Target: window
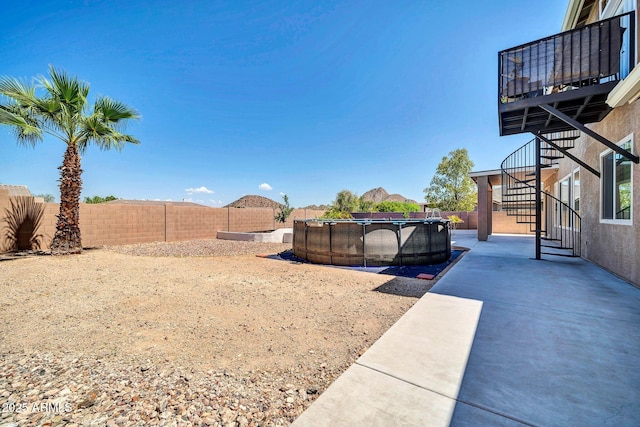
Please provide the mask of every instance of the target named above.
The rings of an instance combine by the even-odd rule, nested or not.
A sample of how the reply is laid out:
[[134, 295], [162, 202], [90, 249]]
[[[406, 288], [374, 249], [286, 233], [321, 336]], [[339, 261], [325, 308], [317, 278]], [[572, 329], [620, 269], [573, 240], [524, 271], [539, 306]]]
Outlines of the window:
[[557, 227], [571, 227], [576, 219], [569, 213], [572, 208], [579, 216], [580, 210], [580, 170], [578, 168], [555, 184], [555, 195], [559, 202], [554, 202], [554, 225]]
[[566, 227], [569, 223], [569, 209], [568, 211], [570, 195], [569, 193], [570, 185], [570, 177], [566, 177], [568, 178], [561, 180], [559, 188], [560, 194], [559, 198], [562, 203], [561, 208], [561, 212], [560, 225]]
[[[601, 217], [604, 222], [610, 222], [626, 224], [631, 224], [632, 216], [632, 162], [618, 153], [608, 150], [601, 155], [601, 181], [602, 185], [601, 194]], [[627, 137], [618, 145], [626, 150], [632, 152], [632, 137]]]
[[580, 214], [580, 173], [579, 169], [574, 171], [573, 176], [573, 208], [576, 213]]

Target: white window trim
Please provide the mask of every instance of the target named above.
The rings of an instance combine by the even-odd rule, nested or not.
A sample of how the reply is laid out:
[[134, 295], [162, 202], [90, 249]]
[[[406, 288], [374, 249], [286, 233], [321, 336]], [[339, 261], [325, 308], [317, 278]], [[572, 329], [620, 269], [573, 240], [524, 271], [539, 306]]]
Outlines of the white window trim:
[[[573, 169], [570, 175], [571, 177], [571, 193], [570, 191], [571, 198], [571, 202], [570, 206], [575, 212], [575, 203], [576, 199], [575, 188], [575, 178], [576, 172], [579, 172], [580, 178], [580, 185], [582, 185], [582, 174], [579, 166], [578, 168]], [[582, 193], [582, 188], [580, 188], [580, 193]], [[579, 212], [576, 213], [580, 216], [581, 216]]]
[[[633, 225], [633, 216], [638, 214], [634, 212], [633, 203], [634, 199], [633, 170], [634, 168], [632, 164], [631, 169], [631, 219], [603, 219], [604, 211], [603, 195], [604, 187], [604, 180], [600, 178], [600, 189], [599, 202], [600, 204], [599, 221], [602, 224], [624, 225], [631, 226]], [[634, 153], [634, 134], [630, 133], [615, 144], [619, 146], [628, 141], [631, 143], [631, 152]], [[608, 149], [600, 154], [600, 169], [602, 166], [602, 158], [614, 151], [610, 149]]]
[[623, 2], [623, 0], [609, 0], [607, 4], [603, 10], [601, 7], [601, 2], [599, 2], [600, 16], [600, 20], [615, 16], [615, 12], [619, 9]]
[[[568, 181], [567, 189], [569, 193], [567, 206], [573, 211], [572, 203], [573, 205], [573, 171], [562, 178], [557, 181], [555, 187], [555, 195], [556, 199], [562, 203], [561, 190], [563, 181]], [[564, 230], [570, 229], [571, 227], [564, 225], [554, 224], [555, 228], [560, 228]], [[562, 217], [562, 206], [558, 214]]]

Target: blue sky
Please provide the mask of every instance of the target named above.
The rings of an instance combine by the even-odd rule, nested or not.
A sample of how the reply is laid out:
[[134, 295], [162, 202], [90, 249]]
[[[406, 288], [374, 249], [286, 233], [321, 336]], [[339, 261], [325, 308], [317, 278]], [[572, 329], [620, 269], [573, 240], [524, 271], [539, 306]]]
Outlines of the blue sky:
[[[126, 129], [143, 143], [120, 151], [102, 152], [92, 147], [83, 154], [83, 196], [110, 195], [128, 199], [191, 200], [218, 207], [251, 193], [281, 201], [281, 193], [288, 194], [292, 206], [329, 203], [342, 188], [361, 193], [378, 186], [421, 202], [440, 159], [456, 148], [467, 148], [477, 170], [496, 169], [507, 155], [532, 137], [525, 135], [499, 138], [497, 111], [497, 51], [559, 32], [567, 4], [564, 0], [444, 1], [193, 1], [81, 1], [27, 1], [3, 3], [0, 20], [0, 75], [28, 78], [47, 73], [49, 63], [91, 84], [91, 95], [107, 95], [134, 107], [143, 117]], [[57, 181], [65, 146], [51, 138], [33, 148], [18, 146], [7, 128], [0, 126], [0, 183], [27, 185], [33, 193], [51, 193], [59, 200]]]

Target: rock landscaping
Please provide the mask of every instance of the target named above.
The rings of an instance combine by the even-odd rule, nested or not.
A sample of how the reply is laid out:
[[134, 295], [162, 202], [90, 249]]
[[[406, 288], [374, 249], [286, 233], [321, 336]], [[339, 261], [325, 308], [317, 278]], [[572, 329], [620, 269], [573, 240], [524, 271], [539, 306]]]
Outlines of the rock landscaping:
[[418, 299], [397, 292], [387, 293], [375, 289], [427, 286], [422, 280], [384, 276], [328, 267], [267, 259], [255, 256], [291, 249], [289, 244], [210, 240], [197, 240], [186, 242], [144, 244], [87, 250], [81, 255], [68, 257], [22, 256], [0, 261], [0, 426], [287, 426]]

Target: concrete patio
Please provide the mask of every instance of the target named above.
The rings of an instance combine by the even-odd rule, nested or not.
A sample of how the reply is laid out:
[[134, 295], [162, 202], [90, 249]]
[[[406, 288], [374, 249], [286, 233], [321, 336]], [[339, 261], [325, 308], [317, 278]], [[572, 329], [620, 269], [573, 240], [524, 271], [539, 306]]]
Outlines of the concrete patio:
[[456, 231], [453, 241], [471, 249], [462, 259], [294, 422], [293, 426], [456, 426], [501, 425], [572, 426], [640, 426], [640, 290], [583, 259], [557, 257], [539, 261], [533, 260], [534, 240], [525, 236], [491, 236], [488, 241], [478, 243], [475, 232]]

